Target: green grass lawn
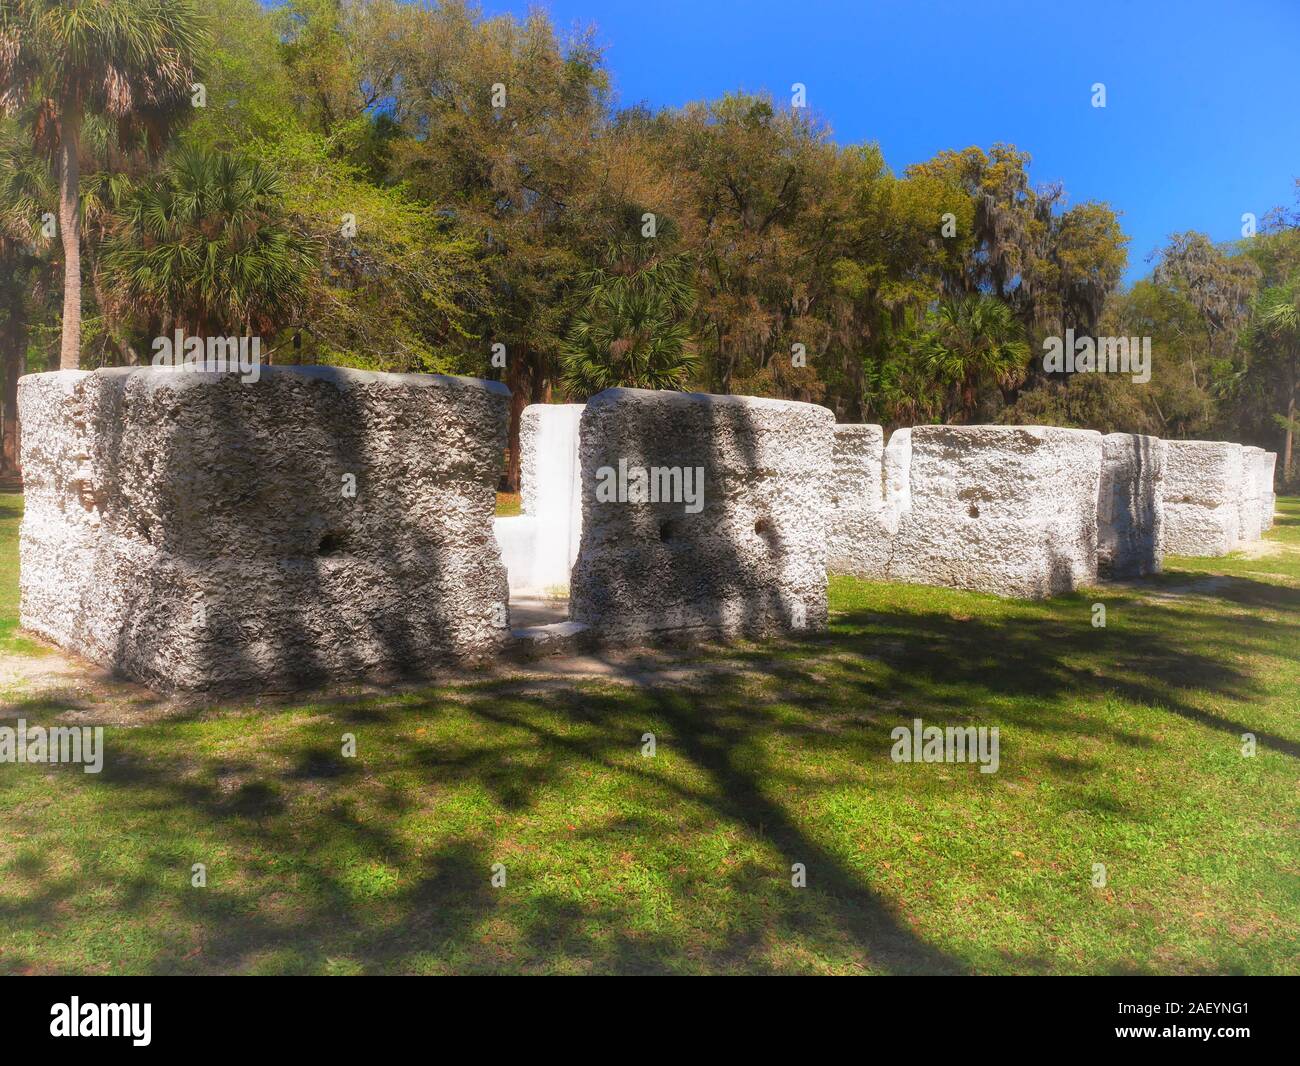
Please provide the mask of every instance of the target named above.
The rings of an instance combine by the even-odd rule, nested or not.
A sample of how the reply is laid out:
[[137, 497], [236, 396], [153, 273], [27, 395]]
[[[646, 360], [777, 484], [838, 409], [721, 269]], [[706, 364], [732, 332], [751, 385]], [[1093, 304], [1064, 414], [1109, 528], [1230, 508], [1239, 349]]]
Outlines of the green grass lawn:
[[[696, 655], [701, 667], [653, 686], [603, 680], [486, 680], [372, 697], [334, 696], [173, 711], [163, 718], [119, 708], [106, 731], [107, 765], [97, 777], [73, 767], [0, 766], [0, 972], [329, 973], [419, 972], [1102, 973], [1298, 972], [1300, 964], [1300, 501], [1290, 499], [1269, 538], [1278, 550], [1254, 559], [1170, 560], [1162, 578], [1032, 604], [950, 591], [833, 578], [831, 632], [797, 641]], [[929, 723], [998, 726], [1002, 768], [892, 763], [890, 729], [918, 717]], [[16, 497], [0, 497], [0, 641], [10, 662], [36, 647], [14, 636]], [[76, 694], [53, 697], [17, 681], [3, 702], [31, 724], [106, 713]], [[207, 864], [207, 887], [191, 887], [191, 864]], [[791, 864], [805, 864], [808, 887], [791, 887]], [[340, 757], [342, 734], [356, 735], [357, 757]], [[1107, 605], [1107, 627], [1092, 627], [1092, 603]], [[1241, 734], [1258, 737], [1255, 757], [1242, 757]], [[657, 755], [640, 754], [644, 733], [656, 734]], [[1092, 885], [1096, 863], [1106, 866], [1106, 887]], [[496, 863], [506, 869], [505, 887], [490, 884]]]
[[22, 496], [0, 493], [0, 655], [11, 653], [33, 656], [47, 654], [49, 649], [45, 645], [22, 636], [18, 628], [19, 588], [18, 584], [19, 566], [17, 546], [18, 528], [22, 510]]

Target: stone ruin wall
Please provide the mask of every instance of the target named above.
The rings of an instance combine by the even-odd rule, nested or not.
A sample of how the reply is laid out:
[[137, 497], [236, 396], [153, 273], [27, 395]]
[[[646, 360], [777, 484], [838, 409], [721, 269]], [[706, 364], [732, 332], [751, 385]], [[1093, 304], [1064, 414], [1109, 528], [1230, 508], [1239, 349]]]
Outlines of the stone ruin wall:
[[[827, 622], [826, 566], [829, 483], [834, 437], [832, 411], [812, 404], [749, 397], [661, 392], [617, 388], [600, 393], [589, 401], [581, 423], [583, 538], [571, 585], [571, 618], [598, 631], [602, 640], [638, 640], [670, 635], [696, 637], [760, 636], [786, 631], [823, 628]], [[618, 470], [701, 472], [702, 491], [696, 511], [682, 498], [651, 503], [630, 492], [625, 499], [608, 499], [599, 488]]]
[[989, 426], [921, 426], [911, 430], [909, 478], [911, 506], [900, 518], [890, 573], [897, 580], [1033, 598], [1058, 594], [1095, 581], [1097, 562], [1095, 510], [1101, 470], [1101, 436], [1097, 432], [1049, 427]]
[[1163, 494], [1167, 448], [1164, 440], [1148, 435], [1113, 433], [1103, 436], [1103, 465], [1097, 505], [1098, 542], [1098, 570], [1101, 575], [1113, 578], [1135, 577], [1160, 572], [1163, 558], [1164, 516]]
[[[927, 426], [896, 430], [883, 450], [876, 449], [880, 426], [837, 427], [836, 482], [841, 496], [835, 511], [834, 560], [844, 571], [862, 577], [971, 589], [1004, 595], [1038, 597], [1066, 591], [1096, 578], [1096, 506], [1101, 464], [1101, 435], [1092, 432], [1045, 427]], [[866, 487], [867, 503], [855, 504], [843, 501], [859, 485]]]
[[426, 375], [391, 375], [323, 367], [265, 368], [254, 383], [233, 376], [159, 368], [59, 372], [25, 376], [19, 388], [28, 501], [20, 535], [22, 625], [98, 663], [160, 690], [235, 690], [423, 674], [430, 667], [492, 658], [507, 640], [506, 577], [490, 531], [505, 442], [508, 391], [494, 383]]
[[1264, 531], [1273, 527], [1275, 518], [1276, 502], [1275, 485], [1277, 454], [1273, 452], [1265, 452], [1265, 456], [1259, 467], [1261, 507], [1261, 524]]
[[[573, 574], [570, 618], [612, 642], [675, 636], [759, 636], [826, 625], [826, 571], [1031, 598], [1066, 592], [1096, 579], [1156, 573], [1163, 554], [1222, 555], [1272, 525], [1274, 453], [1235, 444], [1026, 426], [921, 426], [885, 434], [875, 425], [834, 425], [832, 412], [815, 405], [757, 398], [610, 389], [584, 405], [533, 406], [524, 412], [524, 516], [492, 520], [505, 439], [508, 393], [499, 383], [296, 366], [264, 369], [261, 381], [153, 367], [26, 375], [19, 384], [27, 500], [20, 541], [22, 626], [159, 690], [235, 690], [423, 674], [435, 666], [493, 659], [509, 641], [506, 572], [498, 546], [502, 523], [548, 523], [582, 535]], [[598, 473], [630, 468], [702, 471], [702, 501], [600, 498]], [[553, 421], [571, 446], [557, 457]]]
[[1169, 554], [1191, 556], [1222, 556], [1233, 550], [1240, 539], [1242, 503], [1242, 446], [1237, 443], [1178, 440], [1168, 440], [1163, 502], [1165, 551]]
[[883, 472], [884, 444], [882, 426], [867, 424], [837, 424], [834, 428], [834, 446], [828, 522], [827, 566], [830, 571], [871, 579], [881, 579], [887, 574], [892, 531], [890, 520], [897, 510], [886, 502]]
[[1241, 460], [1240, 495], [1238, 501], [1238, 540], [1242, 543], [1258, 541], [1262, 534], [1262, 502], [1260, 485], [1261, 473], [1265, 456], [1263, 449], [1251, 446], [1241, 446]]
[[[1226, 555], [1240, 544], [1258, 539], [1273, 524], [1275, 453], [1229, 442], [1165, 441], [1152, 436], [1116, 433], [1102, 437], [1095, 513], [1090, 518], [1082, 496], [1064, 483], [1090, 474], [1090, 438], [1069, 435], [1091, 431], [1052, 430], [1045, 427], [962, 426], [897, 429], [882, 448], [883, 431], [876, 425], [836, 425], [829, 555], [831, 571], [878, 579], [973, 588], [1007, 595], [1050, 595], [1090, 580], [1087, 525], [1095, 525], [1097, 574], [1108, 577], [1135, 577], [1160, 571], [1165, 553], [1198, 556]], [[1039, 550], [1024, 557], [1014, 546], [1018, 526]], [[967, 522], [986, 513], [979, 502], [993, 503], [992, 522]], [[981, 515], [963, 513], [960, 500], [970, 500]], [[1024, 567], [1025, 580], [1016, 580], [1011, 567]], [[1070, 576], [1049, 576], [1054, 566]], [[1048, 554], [1061, 559], [1045, 565]]]

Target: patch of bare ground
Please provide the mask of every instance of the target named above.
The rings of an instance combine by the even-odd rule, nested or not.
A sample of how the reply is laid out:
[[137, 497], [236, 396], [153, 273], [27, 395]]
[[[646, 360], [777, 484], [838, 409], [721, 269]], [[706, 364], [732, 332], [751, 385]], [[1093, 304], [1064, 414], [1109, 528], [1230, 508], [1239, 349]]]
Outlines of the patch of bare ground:
[[[695, 661], [705, 647], [692, 648], [688, 657], [681, 649], [604, 650], [562, 655], [523, 662], [504, 661], [476, 670], [449, 669], [429, 678], [401, 683], [332, 685], [326, 688], [224, 697], [207, 694], [160, 695], [141, 685], [115, 676], [105, 669], [44, 641], [49, 653], [40, 656], [0, 653], [0, 720], [43, 712], [64, 723], [139, 726], [166, 719], [290, 704], [345, 703], [383, 696], [394, 697], [435, 684], [453, 686], [503, 682], [518, 692], [557, 690], [590, 680], [633, 686], [690, 687], [711, 682], [724, 675], [738, 676], [751, 672], [735, 661]], [[455, 699], [454, 689], [445, 695]]]
[[39, 712], [54, 712], [57, 720], [71, 724], [138, 725], [176, 715], [186, 709], [184, 703], [162, 697], [141, 685], [115, 678], [108, 672], [78, 657], [59, 650], [53, 650], [48, 654], [36, 657], [9, 653], [0, 654], [0, 719], [10, 719]]
[[1235, 554], [1251, 559], [1257, 559], [1273, 556], [1297, 553], [1300, 549], [1290, 544], [1275, 540], [1260, 540], [1243, 544], [1238, 547]]

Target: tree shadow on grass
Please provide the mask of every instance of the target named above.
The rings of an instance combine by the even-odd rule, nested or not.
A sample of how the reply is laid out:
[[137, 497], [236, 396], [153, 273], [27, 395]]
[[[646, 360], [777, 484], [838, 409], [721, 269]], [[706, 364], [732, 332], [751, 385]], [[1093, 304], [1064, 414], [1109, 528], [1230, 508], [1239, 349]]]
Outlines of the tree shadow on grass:
[[[1191, 693], [1207, 693], [1246, 705], [1263, 694], [1258, 679], [1240, 664], [1246, 656], [1272, 654], [1292, 636], [1291, 647], [1299, 647], [1300, 591], [1234, 576], [1190, 603], [1145, 601], [1109, 590], [1099, 597], [1080, 595], [1050, 600], [1050, 606], [1009, 604], [993, 619], [960, 617], [938, 611], [852, 611], [837, 618], [834, 632], [809, 639], [802, 646], [810, 651], [831, 646], [864, 664], [876, 661], [885, 668], [846, 669], [847, 679], [867, 701], [934, 703], [954, 711], [977, 710], [982, 701], [1031, 696], [1047, 701], [1064, 696], [1077, 701], [1108, 695], [1162, 709], [1230, 733], [1255, 732], [1263, 744], [1300, 758], [1296, 742], [1237, 720], [1211, 714], [1191, 703]], [[1078, 729], [1076, 716], [1063, 719], [1038, 707], [1025, 723], [1041, 729]], [[1205, 609], [1213, 601], [1281, 612], [1281, 618], [1264, 619], [1221, 609]], [[1093, 599], [1105, 600], [1112, 624], [1098, 629], [1090, 625]], [[879, 656], [880, 644], [902, 648], [901, 654]]]
[[[1076, 712], [1080, 702], [1116, 696], [1227, 734], [1254, 731], [1263, 746], [1300, 758], [1295, 741], [1198, 705], [1206, 693], [1247, 709], [1263, 690], [1244, 661], [1276, 651], [1299, 626], [1287, 616], [1264, 623], [1229, 608], [1263, 599], [1289, 611], [1288, 590], [1233, 578], [1221, 604], [1143, 601], [1136, 592], [1106, 592], [1112, 626], [1092, 629], [1088, 595], [1037, 604], [1009, 603], [987, 616], [883, 604], [838, 614], [830, 632], [719, 651], [698, 674], [659, 683], [643, 674], [583, 683], [504, 679], [453, 688], [268, 703], [243, 713], [274, 727], [251, 751], [222, 744], [177, 748], [165, 738], [173, 720], [122, 736], [98, 780], [79, 781], [143, 856], [130, 874], [92, 854], [77, 876], [25, 853], [4, 870], [27, 890], [7, 897], [0, 914], [11, 928], [40, 928], [94, 883], [129, 924], [169, 918], [153, 938], [148, 968], [164, 973], [267, 969], [321, 972], [343, 958], [368, 971], [788, 972], [812, 968], [804, 955], [783, 956], [783, 947], [893, 973], [968, 972], [970, 963], [912, 931], [885, 895], [788, 798], [837, 787], [908, 788], [907, 780], [853, 775], [841, 768], [888, 760], [890, 728], [920, 715], [929, 724], [986, 724], [1059, 736], [1066, 742], [1032, 769], [1080, 784], [1097, 770], [1094, 759], [1070, 753], [1069, 737], [1150, 749], [1160, 738]], [[706, 861], [697, 841], [720, 836], [742, 843], [734, 863]], [[780, 761], [786, 751], [809, 753], [835, 771], [822, 776]], [[1094, 796], [1083, 803], [1110, 817], [1137, 818], [1130, 804]], [[641, 759], [636, 748], [644, 731], [656, 732], [664, 759]], [[340, 758], [336, 740], [344, 730], [358, 735], [359, 759]], [[636, 875], [623, 896], [612, 857], [625, 855]], [[440, 838], [422, 845], [403, 819], [425, 819]], [[190, 863], [209, 861], [209, 888], [188, 887]], [[588, 796], [613, 783], [621, 800], [586, 810]], [[1052, 959], [1016, 954], [1017, 969], [1056, 969]], [[13, 827], [39, 838], [37, 814], [21, 812]], [[506, 888], [491, 888], [490, 869], [501, 860], [510, 872]], [[790, 866], [805, 864], [808, 888], [790, 886]], [[2, 956], [5, 970], [33, 964], [21, 951]], [[657, 897], [666, 916], [647, 921], [643, 910]]]

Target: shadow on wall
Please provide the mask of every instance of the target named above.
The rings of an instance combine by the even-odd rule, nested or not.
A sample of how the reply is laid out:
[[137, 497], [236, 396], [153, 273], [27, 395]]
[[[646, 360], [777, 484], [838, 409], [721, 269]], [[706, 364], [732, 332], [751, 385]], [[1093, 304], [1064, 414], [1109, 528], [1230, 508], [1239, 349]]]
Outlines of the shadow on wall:
[[1103, 436], [1102, 467], [1096, 511], [1098, 573], [1104, 577], [1135, 577], [1158, 572], [1162, 569], [1163, 547], [1163, 502], [1165, 463], [1165, 443], [1158, 438], [1141, 434], [1115, 433]]
[[490, 527], [504, 431], [505, 394], [465, 381], [314, 368], [263, 368], [261, 380], [244, 384], [233, 376], [152, 369], [117, 377], [119, 389], [99, 388], [100, 409], [120, 404], [120, 428], [98, 438], [92, 468], [104, 500], [95, 582], [80, 610], [89, 622], [85, 653], [158, 689], [227, 691], [427, 676], [432, 666], [495, 656], [506, 638], [505, 579]]
[[1138, 491], [1135, 495], [1136, 526], [1139, 531], [1150, 531], [1148, 535], [1140, 536], [1135, 554], [1137, 572], [1143, 574], [1159, 572], [1162, 568], [1162, 509], [1161, 504], [1164, 458], [1164, 444], [1159, 439], [1151, 436], [1134, 434], [1132, 438], [1133, 460], [1137, 470], [1136, 481], [1137, 486], [1154, 485], [1152, 491]]
[[[804, 404], [739, 397], [610, 389], [589, 401], [581, 428], [583, 537], [571, 587], [571, 618], [592, 627], [605, 641], [760, 636], [793, 628], [820, 627], [825, 619], [825, 512], [833, 417], [828, 410]], [[659, 490], [656, 496], [639, 491], [638, 483]]]

